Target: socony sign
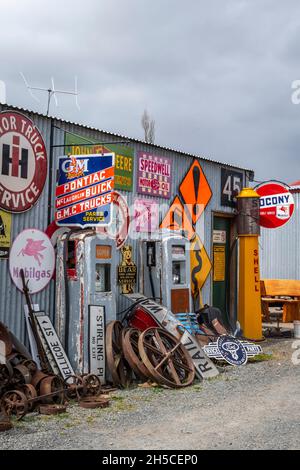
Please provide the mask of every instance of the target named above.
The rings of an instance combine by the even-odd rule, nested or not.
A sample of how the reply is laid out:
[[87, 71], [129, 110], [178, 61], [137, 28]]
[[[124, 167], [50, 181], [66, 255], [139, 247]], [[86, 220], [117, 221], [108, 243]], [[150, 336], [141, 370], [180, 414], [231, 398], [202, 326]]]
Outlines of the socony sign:
[[36, 203], [42, 192], [47, 175], [47, 155], [45, 145], [42, 136], [31, 120], [21, 113], [7, 111], [0, 113], [0, 208], [6, 211], [15, 213], [24, 212], [30, 209]]

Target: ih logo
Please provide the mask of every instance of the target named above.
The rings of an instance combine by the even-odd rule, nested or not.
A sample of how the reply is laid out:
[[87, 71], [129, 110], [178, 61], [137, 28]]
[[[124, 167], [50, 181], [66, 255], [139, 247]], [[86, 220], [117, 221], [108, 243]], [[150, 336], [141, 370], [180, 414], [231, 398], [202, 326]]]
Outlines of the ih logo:
[[47, 177], [47, 153], [43, 139], [39, 131], [32, 121], [25, 115], [12, 111], [0, 112], [0, 208], [7, 212], [16, 213], [24, 212], [32, 208], [37, 201], [41, 194]]
[[20, 147], [20, 136], [16, 135], [12, 135], [12, 141], [11, 145], [3, 142], [2, 149], [2, 175], [5, 176], [19, 177], [23, 179], [28, 179], [28, 149]]

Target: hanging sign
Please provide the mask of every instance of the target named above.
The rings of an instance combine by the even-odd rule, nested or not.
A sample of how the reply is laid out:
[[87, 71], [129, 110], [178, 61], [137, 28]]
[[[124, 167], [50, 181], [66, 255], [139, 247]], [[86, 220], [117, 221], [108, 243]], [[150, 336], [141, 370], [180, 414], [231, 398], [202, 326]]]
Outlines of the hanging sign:
[[12, 218], [11, 214], [0, 210], [0, 260], [3, 259], [7, 259], [9, 258], [9, 254], [11, 243], [11, 222]]
[[105, 319], [104, 306], [89, 306], [89, 372], [96, 375], [100, 378], [101, 384], [105, 384]]
[[28, 229], [21, 232], [14, 241], [12, 246], [9, 258], [9, 266], [11, 278], [18, 289], [23, 292], [23, 287], [20, 272], [22, 268], [24, 271], [25, 279], [28, 280], [28, 287], [31, 294], [36, 293], [42, 290], [47, 286], [51, 279], [55, 268], [55, 254], [53, 246], [48, 236], [42, 231], [35, 229]]
[[289, 221], [293, 214], [295, 205], [292, 193], [291, 194], [289, 186], [283, 183], [275, 181], [269, 181], [256, 186], [255, 191], [260, 195], [260, 226], [267, 228], [277, 228], [283, 226]]
[[189, 213], [193, 224], [195, 225], [209, 202], [212, 196], [212, 192], [210, 188], [209, 184], [201, 167], [198, 161], [194, 159], [194, 161], [188, 172], [182, 182], [179, 188], [181, 195], [186, 206], [186, 209]]
[[47, 154], [45, 145], [42, 137], [38, 129], [28, 117], [18, 112], [5, 111], [0, 113], [0, 208], [8, 212], [17, 213], [24, 212], [32, 208], [39, 198], [43, 190], [47, 175]]
[[140, 194], [154, 196], [169, 199], [171, 195], [171, 179], [172, 163], [169, 158], [156, 156], [146, 152], [138, 152], [137, 192]]
[[[66, 153], [68, 155], [83, 155], [94, 154], [115, 153], [115, 182], [114, 186], [116, 190], [132, 191], [133, 181], [134, 149], [125, 145], [117, 145], [111, 144], [99, 145], [96, 140], [88, 138], [88, 139], [77, 135], [66, 132], [65, 137]], [[86, 144], [91, 144], [95, 142], [95, 145], [83, 145]]]
[[158, 231], [159, 219], [159, 204], [148, 199], [136, 199], [134, 203], [134, 212], [132, 228], [135, 232], [143, 232], [152, 233]]
[[111, 222], [111, 216], [112, 196], [114, 188], [114, 153], [99, 155], [59, 157], [59, 173], [58, 184], [56, 188], [56, 210], [55, 219], [58, 226], [66, 226], [93, 227], [99, 225], [108, 226]]

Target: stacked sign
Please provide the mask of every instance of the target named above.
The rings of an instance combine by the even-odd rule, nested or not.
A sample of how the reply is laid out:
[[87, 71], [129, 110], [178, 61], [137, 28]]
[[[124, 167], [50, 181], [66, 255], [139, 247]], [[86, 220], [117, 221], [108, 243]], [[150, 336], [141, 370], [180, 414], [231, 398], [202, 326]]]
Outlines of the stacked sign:
[[59, 175], [58, 184], [56, 190], [56, 223], [61, 226], [69, 226], [92, 227], [101, 225], [106, 226], [111, 223], [111, 209], [114, 185], [114, 153], [99, 155], [59, 157]]

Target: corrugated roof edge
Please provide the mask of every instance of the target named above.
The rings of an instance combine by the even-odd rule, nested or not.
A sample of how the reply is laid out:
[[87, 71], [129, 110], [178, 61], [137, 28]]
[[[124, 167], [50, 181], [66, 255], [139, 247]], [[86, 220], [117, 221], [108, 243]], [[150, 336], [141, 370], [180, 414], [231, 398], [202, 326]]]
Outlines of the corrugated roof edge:
[[193, 158], [197, 158], [206, 161], [224, 166], [249, 172], [250, 182], [254, 177], [254, 170], [240, 167], [235, 165], [215, 160], [205, 157], [194, 154], [177, 149], [172, 148], [157, 144], [151, 144], [139, 139], [125, 136], [125, 135], [115, 133], [107, 131], [90, 126], [84, 124], [66, 120], [53, 116], [48, 116], [42, 113], [13, 105], [0, 103], [0, 105], [8, 109], [12, 109], [29, 113], [48, 119], [52, 119], [59, 122], [78, 126], [83, 127], [90, 130], [101, 132], [105, 134], [141, 144], [145, 144], [152, 147], [169, 151], [173, 152]]

